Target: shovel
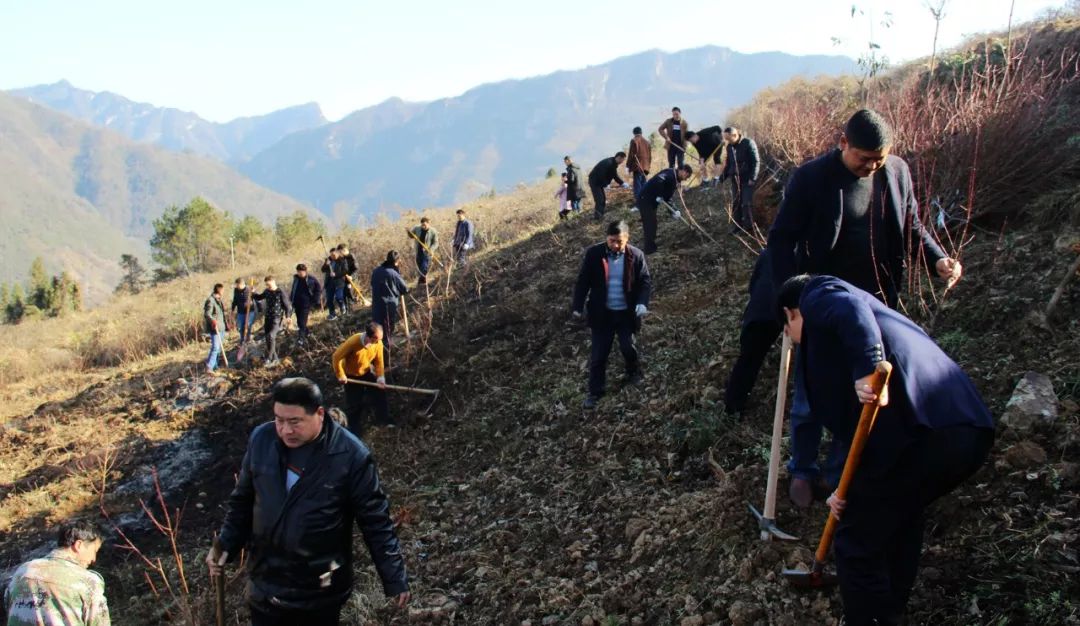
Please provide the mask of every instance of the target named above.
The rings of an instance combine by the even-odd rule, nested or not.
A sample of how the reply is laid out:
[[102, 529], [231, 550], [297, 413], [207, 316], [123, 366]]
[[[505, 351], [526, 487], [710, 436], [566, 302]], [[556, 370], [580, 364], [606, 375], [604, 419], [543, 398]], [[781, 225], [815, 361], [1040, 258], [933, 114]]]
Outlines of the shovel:
[[[816, 552], [813, 565], [809, 572], [795, 569], [786, 569], [781, 573], [793, 586], [803, 588], [819, 588], [836, 584], [837, 578], [835, 573], [825, 571], [825, 561], [832, 542], [838, 520], [830, 512]], [[835, 493], [839, 499], [846, 499], [848, 489], [858, 466], [867, 439], [880, 408], [877, 401], [863, 406], [840, 481]], [[871, 385], [875, 394], [879, 396], [887, 386], [893, 368], [886, 360], [877, 365]]]
[[[224, 626], [225, 622], [225, 576], [223, 571], [222, 574], [213, 578], [215, 594], [215, 626]], [[215, 561], [219, 559], [222, 551], [219, 539], [215, 532], [212, 549]]]
[[748, 507], [757, 520], [760, 531], [760, 540], [767, 541], [774, 538], [786, 541], [795, 541], [799, 539], [779, 529], [776, 524], [776, 510], [777, 488], [781, 449], [781, 443], [789, 374], [792, 357], [792, 344], [789, 336], [785, 333], [782, 344], [778, 385], [771, 444], [766, 495], [762, 513], [748, 503]]

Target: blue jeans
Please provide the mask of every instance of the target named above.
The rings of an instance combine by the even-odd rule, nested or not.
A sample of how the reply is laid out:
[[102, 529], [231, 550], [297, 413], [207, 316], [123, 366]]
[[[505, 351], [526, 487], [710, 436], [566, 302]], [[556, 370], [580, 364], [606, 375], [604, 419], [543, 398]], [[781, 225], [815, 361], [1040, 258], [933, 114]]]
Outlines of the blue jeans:
[[208, 370], [212, 371], [216, 369], [218, 360], [223, 350], [223, 337], [221, 332], [210, 334], [211, 344], [210, 351], [206, 363]]
[[425, 252], [418, 252], [416, 259], [417, 266], [420, 277], [426, 279], [431, 263], [431, 257]]
[[236, 315], [236, 328], [241, 339], [242, 340], [246, 340], [250, 334], [250, 330], [255, 320], [256, 312], [253, 310], [246, 314], [244, 312], [238, 311]]
[[331, 284], [327, 290], [327, 306], [330, 317], [334, 317], [336, 310], [343, 314], [345, 313], [345, 286], [342, 282], [341, 284]]
[[642, 190], [647, 182], [647, 178], [644, 173], [634, 172], [633, 175], [633, 183], [632, 189], [635, 202], [638, 200]]
[[[805, 379], [797, 350], [795, 356], [794, 393], [790, 413], [791, 457], [786, 467], [790, 476], [812, 481], [822, 474], [822, 469], [817, 465], [823, 426], [812, 417], [806, 391]], [[839, 482], [847, 456], [848, 449], [834, 437], [830, 442], [824, 470], [824, 480], [834, 488]]]

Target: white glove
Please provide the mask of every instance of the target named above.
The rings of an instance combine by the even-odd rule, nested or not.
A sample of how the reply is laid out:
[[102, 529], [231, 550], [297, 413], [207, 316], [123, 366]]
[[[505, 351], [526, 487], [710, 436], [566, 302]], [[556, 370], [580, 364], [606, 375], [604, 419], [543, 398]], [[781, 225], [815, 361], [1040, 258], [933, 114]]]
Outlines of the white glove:
[[579, 311], [574, 311], [573, 310], [572, 315], [575, 319], [580, 319], [583, 317], [583, 313]]
[[647, 315], [648, 311], [646, 306], [642, 304], [638, 304], [635, 309], [635, 313], [637, 317], [642, 317]]
[[681, 212], [677, 210], [672, 213], [672, 215], [673, 219], [677, 219], [675, 220], [681, 219]]
[[629, 189], [631, 184], [623, 182], [622, 187], [624, 189]]
[[471, 250], [473, 246], [471, 245], [473, 244], [464, 244], [463, 247], [464, 250]]
[[376, 382], [380, 384], [384, 384], [386, 383], [385, 376], [378, 376]]
[[665, 202], [663, 198], [659, 197], [657, 197], [656, 200], [657, 204], [660, 204]]

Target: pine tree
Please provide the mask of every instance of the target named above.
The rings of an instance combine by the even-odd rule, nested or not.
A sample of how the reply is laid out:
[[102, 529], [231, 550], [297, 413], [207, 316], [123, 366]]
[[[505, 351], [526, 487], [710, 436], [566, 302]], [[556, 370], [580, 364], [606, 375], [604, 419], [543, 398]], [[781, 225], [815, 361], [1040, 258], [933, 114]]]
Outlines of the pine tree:
[[115, 293], [120, 293], [137, 294], [144, 288], [146, 281], [146, 270], [141, 265], [137, 257], [131, 254], [122, 254], [119, 264], [124, 273], [122, 279], [115, 289]]

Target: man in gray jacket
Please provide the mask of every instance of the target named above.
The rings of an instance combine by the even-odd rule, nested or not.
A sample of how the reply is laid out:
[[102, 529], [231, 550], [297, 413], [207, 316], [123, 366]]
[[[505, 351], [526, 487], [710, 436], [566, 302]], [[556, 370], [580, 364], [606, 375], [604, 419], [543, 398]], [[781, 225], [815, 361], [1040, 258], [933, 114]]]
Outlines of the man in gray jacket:
[[205, 331], [210, 335], [211, 346], [206, 363], [208, 371], [213, 372], [216, 368], [219, 357], [223, 352], [223, 338], [226, 331], [225, 311], [222, 299], [223, 295], [224, 285], [219, 283], [214, 285], [213, 292], [205, 301], [203, 311]]

